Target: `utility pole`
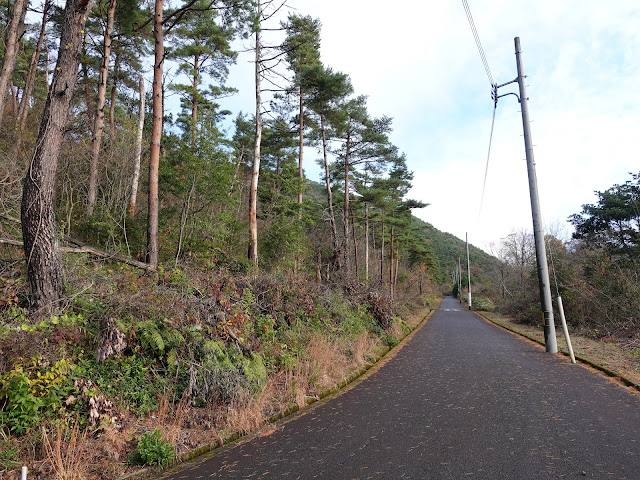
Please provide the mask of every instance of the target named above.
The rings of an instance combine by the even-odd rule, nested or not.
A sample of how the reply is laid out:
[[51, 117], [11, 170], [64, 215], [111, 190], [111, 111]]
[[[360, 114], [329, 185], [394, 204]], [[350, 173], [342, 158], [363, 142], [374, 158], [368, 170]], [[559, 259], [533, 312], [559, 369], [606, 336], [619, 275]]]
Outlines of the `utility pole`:
[[470, 311], [472, 308], [471, 284], [471, 282], [470, 277], [471, 279], [470, 266], [469, 248], [468, 239], [468, 233], [465, 234], [466, 240], [466, 249], [467, 259], [468, 281], [468, 307]]
[[462, 300], [462, 294], [461, 287], [462, 289], [461, 278], [461, 261], [459, 256], [458, 261], [458, 280], [457, 278], [458, 284], [458, 289], [460, 300], [461, 302]]
[[529, 184], [537, 265], [543, 319], [543, 323], [546, 351], [550, 353], [556, 353], [557, 349], [552, 302], [544, 236], [541, 219], [537, 182], [531, 139], [527, 100], [524, 81], [525, 77], [522, 66], [520, 38], [515, 36], [515, 50], [518, 76], [517, 80], [519, 87], [521, 109]]

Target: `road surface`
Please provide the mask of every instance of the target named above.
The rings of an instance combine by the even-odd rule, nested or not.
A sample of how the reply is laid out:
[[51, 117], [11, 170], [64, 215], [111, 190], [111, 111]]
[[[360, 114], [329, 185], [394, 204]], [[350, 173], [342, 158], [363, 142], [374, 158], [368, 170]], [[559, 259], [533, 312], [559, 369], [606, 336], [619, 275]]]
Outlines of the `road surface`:
[[337, 397], [302, 412], [292, 420], [284, 422], [270, 435], [256, 437], [222, 449], [206, 459], [189, 464], [162, 478], [169, 479], [456, 479], [550, 479], [555, 478], [640, 479], [640, 397], [602, 377], [496, 327], [469, 312], [453, 298], [446, 298], [438, 310], [397, 354], [366, 380]]

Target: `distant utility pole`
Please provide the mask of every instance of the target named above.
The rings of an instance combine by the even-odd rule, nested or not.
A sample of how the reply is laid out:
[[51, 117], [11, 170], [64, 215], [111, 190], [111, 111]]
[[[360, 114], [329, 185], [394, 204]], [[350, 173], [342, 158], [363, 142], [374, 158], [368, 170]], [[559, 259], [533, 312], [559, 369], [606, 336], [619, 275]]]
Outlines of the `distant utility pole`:
[[495, 99], [514, 93], [497, 96], [497, 89], [508, 84], [517, 82], [519, 86], [519, 100], [521, 108], [526, 156], [530, 193], [537, 266], [543, 321], [546, 351], [550, 353], [556, 353], [557, 349], [552, 302], [544, 236], [541, 218], [537, 185], [537, 180], [531, 138], [526, 91], [524, 81], [526, 77], [523, 72], [520, 40], [518, 36], [514, 40], [518, 77], [514, 80], [501, 85], [497, 85], [493, 87]]
[[470, 277], [471, 279], [470, 266], [469, 248], [468, 239], [468, 233], [465, 234], [466, 242], [467, 266], [468, 274], [468, 307], [470, 311], [472, 308], [471, 284], [471, 282]]
[[458, 261], [458, 292], [460, 300], [461, 302], [462, 300], [462, 292], [461, 287], [462, 289], [461, 278], [461, 261], [459, 256]]

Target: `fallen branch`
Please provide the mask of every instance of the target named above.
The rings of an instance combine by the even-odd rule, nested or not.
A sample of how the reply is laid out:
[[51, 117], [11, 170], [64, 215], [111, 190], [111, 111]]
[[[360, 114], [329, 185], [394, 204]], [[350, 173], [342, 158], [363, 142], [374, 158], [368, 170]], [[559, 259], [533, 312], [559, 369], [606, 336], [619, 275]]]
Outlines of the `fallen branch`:
[[[149, 264], [126, 257], [89, 246], [77, 240], [71, 238], [65, 235], [64, 240], [77, 246], [75, 247], [59, 247], [60, 251], [64, 253], [86, 253], [127, 264], [142, 269], [155, 272], [156, 268]], [[22, 247], [24, 242], [10, 239], [0, 239], [0, 244], [7, 244]]]
[[20, 219], [17, 218], [4, 213], [0, 213], [0, 218], [10, 221], [14, 223], [20, 224], [21, 223]]
[[225, 332], [235, 343], [240, 350], [246, 357], [251, 358], [253, 357], [251, 350], [244, 345], [233, 331], [223, 323], [222, 325]]

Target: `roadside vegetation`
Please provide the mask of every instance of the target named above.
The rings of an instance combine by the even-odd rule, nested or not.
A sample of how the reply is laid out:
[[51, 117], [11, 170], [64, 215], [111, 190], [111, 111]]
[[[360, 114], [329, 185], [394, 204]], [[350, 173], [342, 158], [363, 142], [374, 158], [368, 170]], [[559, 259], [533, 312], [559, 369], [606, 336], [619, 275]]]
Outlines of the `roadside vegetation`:
[[[30, 478], [115, 478], [142, 465], [167, 465], [179, 454], [213, 442], [232, 432], [254, 432], [266, 419], [294, 405], [304, 406], [308, 399], [343, 380], [387, 346], [395, 346], [420, 319], [412, 315], [436, 304], [438, 290], [403, 297], [393, 310], [390, 297], [356, 283], [339, 286], [314, 281], [302, 275], [280, 273], [240, 274], [192, 262], [155, 278], [127, 265], [96, 263], [74, 256], [66, 258], [70, 304], [63, 314], [33, 324], [20, 304], [4, 309], [0, 333], [1, 365], [0, 387], [2, 432], [0, 462], [1, 478], [17, 478], [19, 465], [29, 465]], [[65, 469], [78, 470], [78, 477], [67, 477], [59, 473]]]

